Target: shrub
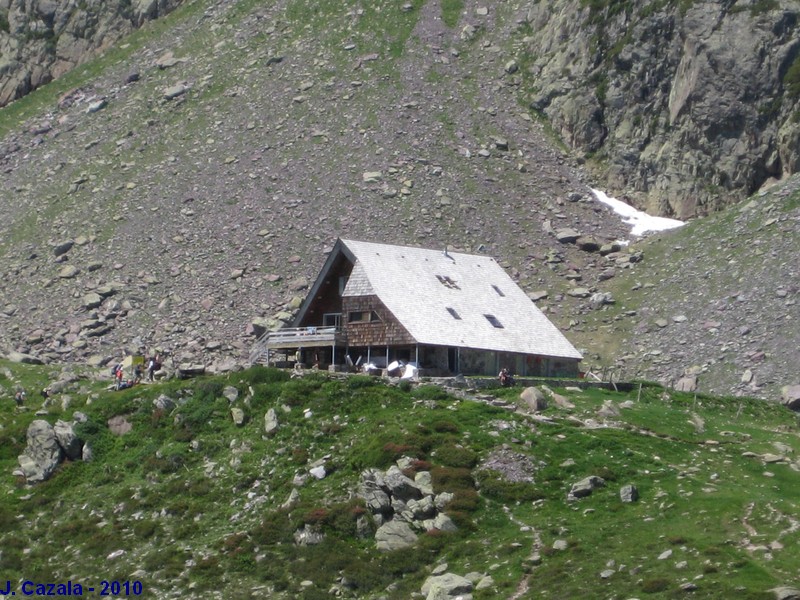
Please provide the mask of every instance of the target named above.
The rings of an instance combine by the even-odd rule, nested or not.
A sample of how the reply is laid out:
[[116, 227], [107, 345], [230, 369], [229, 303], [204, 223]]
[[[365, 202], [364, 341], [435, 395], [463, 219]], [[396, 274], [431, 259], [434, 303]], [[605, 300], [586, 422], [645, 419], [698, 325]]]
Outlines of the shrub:
[[144, 539], [147, 539], [155, 535], [158, 529], [158, 525], [155, 521], [149, 520], [142, 520], [135, 523], [133, 527], [133, 532], [136, 537]]
[[293, 526], [289, 514], [285, 509], [266, 514], [261, 522], [252, 532], [253, 539], [256, 544], [272, 545], [291, 542], [293, 534]]
[[463, 468], [441, 467], [435, 467], [431, 469], [431, 477], [434, 490], [437, 494], [445, 491], [456, 492], [460, 490], [467, 490], [474, 489], [474, 482], [469, 469]]
[[657, 593], [662, 592], [668, 589], [670, 584], [670, 581], [664, 578], [653, 578], [644, 580], [642, 584], [642, 592], [647, 593]]
[[421, 385], [415, 389], [412, 395], [415, 399], [424, 400], [428, 400], [437, 401], [449, 399], [447, 392], [440, 387], [435, 385]]
[[288, 372], [278, 369], [257, 365], [241, 373], [242, 380], [252, 385], [261, 384], [280, 383], [289, 381], [291, 376]]
[[308, 450], [304, 447], [299, 447], [299, 446], [292, 449], [292, 462], [297, 465], [303, 465], [307, 463], [309, 458]]
[[194, 399], [199, 402], [212, 402], [221, 396], [224, 387], [222, 383], [216, 379], [214, 380], [202, 380], [196, 385], [194, 393]]
[[279, 398], [279, 402], [295, 407], [307, 404], [313, 399], [315, 393], [325, 381], [319, 376], [308, 376], [302, 378], [291, 380], [283, 384]]
[[447, 420], [439, 420], [432, 423], [431, 426], [433, 430], [439, 433], [458, 433], [459, 427], [454, 422]]
[[480, 507], [480, 498], [476, 489], [462, 489], [455, 492], [454, 496], [450, 503], [447, 504], [447, 511], [474, 512]]
[[372, 377], [361, 375], [357, 375], [347, 379], [347, 387], [351, 390], [356, 390], [374, 387], [380, 383], [378, 379]]
[[453, 444], [447, 444], [436, 449], [435, 455], [436, 461], [447, 467], [464, 468], [473, 468], [477, 463], [477, 455], [472, 450]]
[[350, 586], [362, 592], [367, 592], [372, 590], [383, 589], [392, 582], [391, 578], [378, 561], [371, 560], [363, 560], [359, 561], [354, 561], [343, 570], [343, 576], [348, 581]]
[[532, 483], [524, 482], [513, 482], [505, 480], [500, 473], [490, 470], [482, 470], [476, 475], [481, 493], [488, 497], [501, 502], [520, 502], [531, 501], [543, 498], [544, 494], [536, 489]]

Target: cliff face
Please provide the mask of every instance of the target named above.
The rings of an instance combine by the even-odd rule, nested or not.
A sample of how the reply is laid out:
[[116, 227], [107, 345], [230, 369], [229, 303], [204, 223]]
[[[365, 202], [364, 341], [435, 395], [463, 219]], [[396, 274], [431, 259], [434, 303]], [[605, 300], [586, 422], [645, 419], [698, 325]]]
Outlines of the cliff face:
[[568, 0], [531, 3], [524, 18], [527, 30], [519, 51], [522, 78], [529, 81], [528, 99], [532, 107], [547, 116], [564, 141], [599, 165], [608, 189], [653, 212], [686, 217], [705, 214], [756, 191], [771, 179], [780, 179], [800, 170], [800, 103], [800, 36], [798, 32], [799, 3], [787, 0], [763, 0], [752, 2], [615, 2]]
[[105, 50], [116, 41], [147, 21], [164, 15], [179, 5], [181, 0], [81, 0], [77, 2], [70, 0], [0, 0], [0, 107], [57, 78], [76, 66], [89, 60]]

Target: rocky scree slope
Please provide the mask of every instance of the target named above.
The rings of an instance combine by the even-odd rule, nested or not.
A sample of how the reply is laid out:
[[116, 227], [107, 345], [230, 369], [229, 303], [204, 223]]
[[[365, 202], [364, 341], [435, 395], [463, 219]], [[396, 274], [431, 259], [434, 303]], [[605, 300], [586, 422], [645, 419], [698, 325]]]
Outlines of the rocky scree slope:
[[147, 21], [163, 16], [180, 4], [180, 0], [141, 0], [129, 1], [85, 0], [81, 2], [1, 0], [0, 8], [0, 106], [4, 106], [86, 62], [109, 48], [118, 40]]
[[773, 186], [750, 199], [705, 219], [694, 221], [679, 229], [653, 236], [634, 245], [646, 258], [633, 269], [623, 271], [605, 287], [616, 302], [599, 306], [587, 302], [583, 317], [576, 317], [571, 337], [592, 348], [604, 347], [622, 372], [636, 373], [638, 377], [711, 393], [745, 395], [778, 400], [784, 387], [798, 384], [797, 365], [800, 361], [800, 329], [798, 325], [800, 288], [800, 176], [793, 176], [780, 185]]
[[[279, 2], [268, 7], [233, 4], [190, 7], [166, 17], [172, 24], [165, 34], [133, 36], [126, 59], [108, 62], [101, 76], [81, 82], [79, 72], [33, 95], [51, 94], [47, 111], [13, 127], [2, 141], [3, 197], [0, 231], [4, 269], [1, 337], [4, 347], [44, 359], [108, 362], [122, 350], [162, 346], [181, 360], [246, 356], [256, 328], [286, 321], [324, 262], [324, 252], [337, 236], [481, 252], [496, 256], [528, 291], [569, 289], [576, 279], [596, 280], [601, 255], [559, 242], [555, 233], [568, 227], [595, 240], [594, 249], [625, 234], [619, 219], [593, 200], [578, 165], [548, 141], [543, 126], [518, 104], [517, 83], [507, 72], [506, 8], [496, 13], [468, 3], [455, 26], [445, 25], [437, 3], [377, 4], [368, 9], [336, 4], [305, 14], [302, 4]], [[565, 296], [551, 311], [557, 321], [567, 316], [571, 300]]]
[[751, 195], [769, 181], [799, 172], [800, 164], [800, 65], [799, 4], [793, 0], [776, 0], [751, 2], [607, 1], [564, 0], [526, 4], [519, 17], [524, 26], [515, 54], [530, 106], [546, 115], [563, 141], [599, 166], [598, 175], [610, 192], [652, 212], [684, 218], [706, 214]]

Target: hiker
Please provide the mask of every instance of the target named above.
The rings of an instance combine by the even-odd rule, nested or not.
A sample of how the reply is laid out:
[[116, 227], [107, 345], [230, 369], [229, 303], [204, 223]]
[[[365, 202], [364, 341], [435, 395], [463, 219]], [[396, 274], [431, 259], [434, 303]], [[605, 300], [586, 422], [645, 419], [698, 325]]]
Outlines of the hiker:
[[26, 398], [26, 394], [24, 390], [25, 389], [19, 388], [16, 393], [15, 396], [16, 407], [22, 407], [24, 404]]
[[160, 357], [157, 353], [155, 356], [150, 358], [147, 368], [148, 381], [153, 382], [154, 380], [154, 373], [162, 368], [161, 367]]
[[122, 383], [124, 374], [123, 368], [120, 366], [117, 370], [115, 375], [116, 385], [116, 389], [119, 390]]
[[503, 367], [498, 376], [500, 383], [502, 387], [510, 387], [514, 385], [514, 379], [508, 367]]
[[134, 383], [140, 383], [142, 379], [143, 373], [143, 367], [141, 363], [137, 363], [134, 369]]

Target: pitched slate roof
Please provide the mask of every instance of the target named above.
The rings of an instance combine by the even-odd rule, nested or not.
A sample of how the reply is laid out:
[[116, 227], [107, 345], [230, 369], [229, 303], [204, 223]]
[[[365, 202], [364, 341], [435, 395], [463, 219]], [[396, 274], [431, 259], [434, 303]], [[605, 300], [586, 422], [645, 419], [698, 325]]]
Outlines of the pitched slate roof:
[[492, 257], [340, 239], [340, 243], [355, 257], [354, 267], [344, 291], [344, 296], [376, 295], [420, 344], [452, 346], [578, 359], [583, 357], [515, 283]]

